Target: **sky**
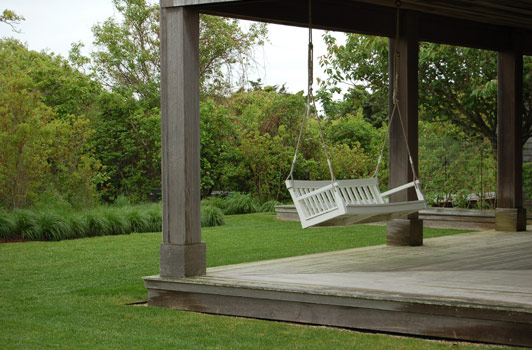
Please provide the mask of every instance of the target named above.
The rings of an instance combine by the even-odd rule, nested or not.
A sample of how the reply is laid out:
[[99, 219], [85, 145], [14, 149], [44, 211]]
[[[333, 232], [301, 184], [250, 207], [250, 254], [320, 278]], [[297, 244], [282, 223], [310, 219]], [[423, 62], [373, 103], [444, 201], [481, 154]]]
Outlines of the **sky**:
[[[93, 38], [91, 30], [92, 26], [109, 18], [117, 15], [110, 0], [92, 0], [88, 1], [74, 0], [2, 0], [0, 10], [9, 9], [26, 18], [18, 27], [21, 33], [14, 33], [8, 25], [0, 23], [0, 37], [14, 37], [26, 43], [29, 49], [38, 51], [45, 50], [67, 57], [72, 43], [80, 41], [86, 45], [85, 54], [91, 51]], [[252, 80], [260, 78], [265, 85], [285, 85], [290, 93], [306, 90], [307, 82], [307, 51], [308, 29], [277, 25], [269, 25], [269, 42], [261, 49], [257, 50], [255, 58], [259, 66], [247, 76]], [[323, 31], [315, 30], [313, 34], [314, 41], [315, 71], [315, 77], [325, 78], [325, 74], [319, 68], [317, 57], [326, 53], [326, 47], [321, 38]]]

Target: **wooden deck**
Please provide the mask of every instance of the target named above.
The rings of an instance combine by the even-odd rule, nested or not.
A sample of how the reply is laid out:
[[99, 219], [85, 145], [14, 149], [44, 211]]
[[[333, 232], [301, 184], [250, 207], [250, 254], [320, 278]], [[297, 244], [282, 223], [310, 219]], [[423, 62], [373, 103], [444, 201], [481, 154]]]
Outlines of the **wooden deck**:
[[145, 278], [150, 305], [203, 312], [389, 332], [513, 345], [532, 346], [532, 232], [509, 233], [486, 231], [430, 239], [426, 239], [423, 247], [395, 247], [383, 246], [360, 248], [334, 252], [212, 268], [208, 269], [207, 276], [181, 279], [167, 279], [155, 276]]

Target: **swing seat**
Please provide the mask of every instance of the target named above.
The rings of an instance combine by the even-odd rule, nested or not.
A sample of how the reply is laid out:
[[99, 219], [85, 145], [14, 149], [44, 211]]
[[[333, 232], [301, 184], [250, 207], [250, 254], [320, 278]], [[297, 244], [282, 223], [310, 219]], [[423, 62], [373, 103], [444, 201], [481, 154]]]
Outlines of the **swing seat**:
[[[300, 219], [303, 228], [319, 225], [324, 226], [341, 226], [392, 220], [396, 218], [416, 212], [427, 207], [423, 194], [419, 189], [419, 180], [414, 181], [382, 193], [379, 191], [377, 178], [368, 178], [364, 179], [338, 180], [333, 182], [329, 181], [311, 181], [287, 180], [286, 185], [291, 195]], [[389, 202], [387, 196], [412, 187], [416, 188], [417, 200], [401, 202]]]

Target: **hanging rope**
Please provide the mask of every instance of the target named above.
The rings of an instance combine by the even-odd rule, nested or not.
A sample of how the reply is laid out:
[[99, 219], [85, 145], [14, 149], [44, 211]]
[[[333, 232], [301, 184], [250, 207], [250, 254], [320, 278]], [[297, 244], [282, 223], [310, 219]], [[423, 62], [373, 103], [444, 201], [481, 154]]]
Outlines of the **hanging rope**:
[[398, 91], [399, 92], [400, 65], [400, 53], [398, 46], [400, 35], [400, 10], [401, 2], [398, 0], [396, 3], [396, 26], [395, 49], [393, 65], [394, 66], [392, 104], [393, 102], [393, 107], [388, 125], [388, 129], [386, 133], [381, 151], [373, 177], [377, 177], [380, 166], [387, 141], [389, 139], [390, 129], [394, 116], [398, 113], [401, 128], [407, 151], [410, 165], [414, 181], [418, 180], [417, 172], [416, 172], [411, 153], [406, 131], [401, 113]]
[[[308, 41], [308, 81], [307, 92], [306, 111], [302, 121], [300, 130], [297, 141], [296, 147], [290, 172], [287, 178], [293, 180], [293, 174], [295, 166], [297, 160], [297, 156], [307, 118], [308, 119], [311, 115], [313, 107], [316, 112], [315, 100], [313, 94], [313, 47], [312, 24], [312, 0], [308, 0], [308, 26], [309, 30]], [[331, 181], [334, 182], [335, 178], [324, 135], [320, 120], [318, 116], [316, 116], [320, 134], [331, 177]]]

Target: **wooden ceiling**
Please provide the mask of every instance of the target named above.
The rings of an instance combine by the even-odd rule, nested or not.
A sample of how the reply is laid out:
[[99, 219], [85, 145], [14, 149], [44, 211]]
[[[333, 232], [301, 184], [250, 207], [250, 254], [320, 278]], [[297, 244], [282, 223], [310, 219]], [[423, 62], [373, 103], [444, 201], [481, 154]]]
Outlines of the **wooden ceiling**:
[[[401, 7], [406, 9], [415, 10], [424, 13], [429, 13], [442, 16], [479, 22], [532, 30], [532, 1], [528, 0], [516, 0], [512, 1], [504, 0], [447, 0], [443, 1], [431, 0], [401, 0]], [[384, 6], [390, 6], [395, 7], [395, 0], [359, 0], [363, 2]]]
[[[532, 0], [400, 0], [400, 8], [403, 16], [408, 10], [418, 22], [418, 40], [500, 51], [507, 51], [518, 47], [527, 55], [532, 55]], [[313, 0], [313, 23], [316, 28], [390, 37], [395, 36], [396, 0]], [[161, 0], [161, 7], [186, 6], [194, 6], [204, 13], [272, 23], [307, 27], [308, 19], [308, 0]]]

